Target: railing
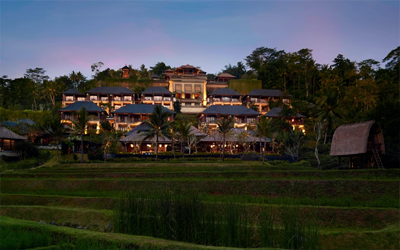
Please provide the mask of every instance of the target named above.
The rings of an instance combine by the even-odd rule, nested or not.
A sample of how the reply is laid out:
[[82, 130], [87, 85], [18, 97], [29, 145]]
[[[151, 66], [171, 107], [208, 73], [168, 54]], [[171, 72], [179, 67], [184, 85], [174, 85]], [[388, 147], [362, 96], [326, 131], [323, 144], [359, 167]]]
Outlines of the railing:
[[219, 98], [213, 98], [213, 101], [216, 102], [220, 102], [222, 100]]
[[139, 118], [133, 118], [125, 117], [123, 118], [119, 118], [118, 117], [117, 122], [122, 123], [135, 123], [143, 121]]
[[89, 116], [88, 119], [90, 121], [98, 121], [99, 119], [99, 117], [95, 116]]
[[162, 97], [160, 96], [154, 96], [154, 101], [162, 101]]
[[230, 98], [227, 98], [223, 97], [222, 100], [224, 102], [230, 102], [231, 101]]
[[232, 102], [240, 102], [240, 100], [238, 99], [232, 99]]
[[209, 117], [211, 118], [207, 117], [206, 119], [206, 123], [215, 123], [215, 120], [217, 120], [213, 117]]
[[79, 97], [78, 96], [77, 101], [85, 101], [87, 99], [84, 97]]

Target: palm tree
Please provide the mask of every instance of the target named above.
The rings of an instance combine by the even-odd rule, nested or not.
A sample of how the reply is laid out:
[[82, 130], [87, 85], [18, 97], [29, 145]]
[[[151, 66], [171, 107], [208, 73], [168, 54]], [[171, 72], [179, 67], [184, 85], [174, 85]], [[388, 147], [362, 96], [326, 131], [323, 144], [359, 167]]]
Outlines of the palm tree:
[[175, 123], [175, 127], [174, 125], [176, 135], [180, 142], [181, 146], [181, 150], [183, 154], [183, 163], [185, 163], [185, 157], [184, 159], [185, 154], [184, 143], [191, 135], [190, 129], [192, 124], [188, 119], [183, 119], [178, 119], [173, 123]]
[[163, 136], [169, 138], [170, 138], [170, 126], [171, 122], [167, 120], [169, 119], [168, 118], [171, 114], [167, 111], [163, 111], [161, 105], [156, 105], [153, 112], [149, 119], [149, 120], [144, 121], [144, 123], [148, 128], [148, 130], [143, 130], [139, 131], [139, 133], [143, 133], [145, 134], [145, 138], [143, 140], [156, 137], [156, 143], [155, 147], [156, 157], [155, 161], [159, 160], [158, 159], [158, 151], [159, 137]]
[[217, 131], [223, 136], [222, 155], [222, 161], [224, 161], [225, 149], [226, 140], [226, 136], [234, 126], [234, 121], [233, 117], [226, 117], [228, 118], [223, 117], [222, 118], [217, 120], [216, 122], [217, 126]]
[[76, 83], [76, 88], [78, 88], [81, 84], [83, 82], [87, 79], [86, 78], [80, 71], [78, 72], [77, 73], [75, 77], [76, 77], [77, 85]]
[[267, 119], [265, 116], [261, 116], [259, 120], [256, 124], [256, 132], [255, 130], [256, 135], [260, 138], [260, 142], [264, 137], [264, 144], [262, 152], [262, 164], [264, 165], [265, 160], [266, 146], [267, 140], [267, 136], [271, 136], [270, 135], [273, 131], [273, 127], [271, 124], [271, 120]]
[[[326, 125], [327, 129], [331, 130], [335, 129], [338, 125], [342, 116], [342, 111], [337, 101], [335, 94], [331, 93], [327, 93], [326, 95], [323, 95], [319, 97], [315, 98], [316, 104], [317, 108], [318, 106], [317, 116], [319, 120], [326, 122]], [[324, 144], [326, 144], [326, 140], [328, 131], [326, 129], [325, 134]]]
[[81, 163], [83, 163], [84, 146], [83, 143], [84, 142], [83, 137], [86, 131], [86, 127], [87, 123], [89, 120], [89, 116], [87, 112], [85, 107], [83, 107], [79, 112], [75, 113], [75, 118], [76, 119], [72, 120], [73, 126], [73, 128], [76, 134], [79, 134], [81, 137]]
[[63, 123], [61, 123], [61, 116], [58, 114], [52, 114], [54, 115], [46, 116], [44, 121], [44, 125], [39, 125], [39, 129], [48, 134], [55, 139], [57, 144], [56, 148], [57, 154], [57, 162], [59, 162], [59, 148], [58, 146], [65, 132], [65, 127]]
[[78, 77], [76, 73], [73, 71], [71, 72], [73, 73], [70, 73], [69, 77], [74, 84], [74, 87], [77, 88]]

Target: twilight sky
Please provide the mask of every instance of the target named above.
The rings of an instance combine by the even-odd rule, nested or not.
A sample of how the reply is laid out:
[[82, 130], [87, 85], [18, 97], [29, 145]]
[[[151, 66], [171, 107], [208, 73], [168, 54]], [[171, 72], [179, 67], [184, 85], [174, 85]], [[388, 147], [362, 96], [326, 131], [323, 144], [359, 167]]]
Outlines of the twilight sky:
[[143, 62], [148, 68], [161, 61], [173, 67], [188, 64], [199, 66], [208, 73], [220, 72], [228, 63], [234, 64], [241, 61], [255, 49], [262, 46], [292, 52], [305, 48], [313, 49], [314, 60], [322, 64], [330, 64], [339, 53], [353, 61], [359, 61], [370, 58], [380, 61], [393, 49], [400, 45], [399, 1], [271, 1], [149, 1], [78, 1], [70, 0], [36, 1], [0, 0], [0, 75], [7, 75], [11, 78], [22, 77], [27, 68], [43, 67], [51, 78], [69, 73], [73, 70], [80, 71], [90, 79], [92, 73], [90, 67], [95, 62], [103, 62], [106, 68], [117, 69], [129, 64], [138, 69]]

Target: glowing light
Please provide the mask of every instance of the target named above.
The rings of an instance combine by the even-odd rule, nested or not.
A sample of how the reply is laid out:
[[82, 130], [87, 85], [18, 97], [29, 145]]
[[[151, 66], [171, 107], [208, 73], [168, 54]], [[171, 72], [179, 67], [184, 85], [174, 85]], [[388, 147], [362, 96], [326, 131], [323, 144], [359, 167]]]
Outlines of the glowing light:
[[135, 146], [132, 144], [130, 144], [130, 147], [133, 148]]

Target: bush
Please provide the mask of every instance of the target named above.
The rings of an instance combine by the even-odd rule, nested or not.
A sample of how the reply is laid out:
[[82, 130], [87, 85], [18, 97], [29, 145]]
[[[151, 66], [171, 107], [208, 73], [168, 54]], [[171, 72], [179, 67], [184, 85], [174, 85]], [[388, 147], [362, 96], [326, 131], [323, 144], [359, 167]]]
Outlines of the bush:
[[78, 156], [75, 154], [73, 154], [73, 158], [76, 162], [78, 160]]
[[23, 159], [34, 157], [39, 157], [39, 151], [35, 145], [30, 142], [26, 140], [24, 140], [16, 143], [15, 148], [16, 151], [20, 152], [20, 158]]
[[104, 160], [103, 153], [101, 149], [97, 149], [89, 148], [88, 153], [88, 160], [91, 161], [99, 160], [100, 161]]

